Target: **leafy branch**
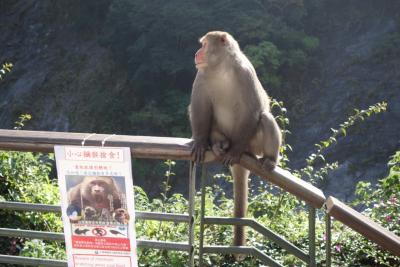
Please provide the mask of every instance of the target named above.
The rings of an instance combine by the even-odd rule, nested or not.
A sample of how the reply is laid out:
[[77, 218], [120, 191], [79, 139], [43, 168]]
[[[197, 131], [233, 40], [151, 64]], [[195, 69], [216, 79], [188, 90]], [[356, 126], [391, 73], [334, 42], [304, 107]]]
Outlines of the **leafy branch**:
[[3, 64], [1, 69], [0, 70], [0, 80], [4, 80], [3, 79], [7, 73], [10, 73], [12, 69], [13, 65], [12, 63], [7, 63], [7, 62]]
[[323, 179], [326, 175], [328, 171], [336, 169], [338, 166], [338, 162], [330, 163], [326, 163], [320, 168], [314, 171], [314, 166], [319, 158], [322, 162], [326, 161], [322, 153], [328, 148], [335, 144], [340, 137], [345, 137], [347, 134], [347, 130], [358, 122], [364, 121], [367, 118], [380, 113], [386, 111], [387, 106], [387, 102], [380, 102], [371, 106], [365, 110], [354, 109], [355, 114], [350, 116], [346, 121], [339, 125], [338, 129], [331, 128], [332, 134], [329, 138], [321, 141], [317, 144], [315, 144], [316, 148], [317, 148], [315, 152], [308, 156], [306, 160], [307, 166], [299, 170], [299, 175], [305, 175], [310, 178], [311, 181], [314, 181], [318, 179]]
[[20, 115], [17, 121], [15, 121], [14, 131], [15, 130], [21, 130], [25, 125], [25, 123], [29, 121], [30, 119], [31, 121], [32, 116], [29, 114], [24, 114]]
[[[162, 199], [162, 207], [161, 212], [165, 212], [168, 200], [169, 199], [168, 194], [170, 191], [171, 190], [170, 179], [173, 176], [175, 176], [175, 174], [172, 170], [172, 169], [176, 164], [176, 162], [168, 159], [164, 163], [168, 168], [165, 172], [165, 176], [166, 180], [163, 182], [162, 183], [162, 188], [163, 192], [161, 193]], [[159, 224], [159, 232], [161, 232], [162, 225], [162, 221], [160, 221]], [[166, 234], [164, 237], [166, 241]]]
[[286, 114], [287, 114], [287, 110], [284, 106], [284, 103], [281, 101], [277, 101], [276, 99], [272, 99], [271, 102], [271, 108], [276, 114], [275, 118], [281, 130], [282, 136], [282, 145], [280, 149], [280, 154], [282, 158], [280, 160], [280, 166], [282, 167], [286, 167], [289, 161], [288, 154], [287, 156], [288, 151], [292, 151], [292, 147], [288, 144], [285, 142], [286, 138], [287, 135], [291, 133], [288, 129], [289, 123], [289, 119]]

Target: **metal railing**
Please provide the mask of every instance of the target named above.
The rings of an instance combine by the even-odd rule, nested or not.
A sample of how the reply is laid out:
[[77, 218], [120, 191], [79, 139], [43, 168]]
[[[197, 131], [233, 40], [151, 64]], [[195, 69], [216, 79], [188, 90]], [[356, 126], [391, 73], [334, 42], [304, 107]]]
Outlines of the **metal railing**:
[[[152, 212], [135, 211], [135, 219], [140, 220], [147, 220], [168, 221], [178, 223], [188, 223], [188, 243], [159, 241], [153, 240], [143, 240], [139, 239], [136, 241], [138, 247], [145, 248], [162, 249], [180, 251], [184, 251], [188, 253], [188, 266], [194, 266], [194, 208], [195, 186], [195, 178], [196, 174], [194, 164], [190, 164], [189, 183], [189, 199], [188, 214], [180, 214]], [[0, 228], [0, 236], [15, 237], [19, 237], [33, 239], [38, 239], [58, 241], [65, 241], [63, 233], [46, 232], [42, 231], [25, 230], [6, 228]], [[0, 201], [0, 209], [19, 211], [54, 212], [61, 213], [61, 207], [57, 205], [52, 205], [25, 203], [17, 202]], [[0, 262], [18, 264], [38, 266], [67, 266], [67, 262], [59, 260], [37, 259], [33, 258], [5, 255], [0, 255]]]
[[[253, 247], [218, 246], [204, 245], [204, 228], [206, 224], [241, 225], [250, 227], [309, 265], [316, 266], [315, 228], [316, 218], [316, 210], [325, 207], [326, 211], [326, 253], [325, 266], [331, 266], [331, 216], [335, 218], [391, 252], [395, 255], [400, 256], [400, 238], [356, 211], [330, 196], [327, 201], [321, 190], [302, 180], [295, 177], [287, 171], [277, 168], [270, 172], [265, 171], [257, 160], [244, 154], [240, 160], [240, 164], [267, 181], [294, 195], [308, 204], [309, 208], [309, 248], [307, 253], [297, 247], [252, 219], [206, 217], [204, 207], [205, 185], [206, 172], [203, 165], [201, 185], [202, 189], [199, 252], [201, 266], [203, 253], [214, 253], [245, 254], [254, 256], [266, 264], [272, 266], [282, 266], [258, 249]], [[103, 140], [107, 139], [107, 146], [124, 147], [129, 147], [133, 157], [138, 158], [185, 160], [191, 161], [191, 140], [183, 138], [174, 138], [114, 135], [112, 136], [100, 134], [48, 132], [13, 130], [0, 130], [0, 149], [5, 150], [27, 151], [52, 153], [55, 145], [80, 145], [83, 139], [88, 146], [96, 146], [101, 145]], [[196, 170], [196, 166], [191, 162], [189, 178], [189, 201], [188, 214], [174, 214], [147, 212], [136, 212], [136, 219], [181, 222], [188, 222], [188, 243], [165, 242], [150, 240], [137, 240], [138, 247], [184, 251], [188, 252], [188, 266], [194, 266], [194, 205]], [[17, 264], [51, 266], [67, 266], [65, 261], [38, 259], [5, 255], [0, 255], [0, 262]], [[13, 236], [57, 240], [64, 240], [63, 234], [1, 228], [0, 236]], [[43, 212], [60, 212], [60, 206], [6, 202], [0, 202], [1, 209], [25, 210]], [[212, 162], [215, 158], [211, 152], [206, 152], [205, 162]]]
[[[224, 246], [204, 245], [204, 229], [205, 225], [227, 225], [246, 226], [262, 235], [267, 239], [278, 245], [297, 258], [308, 264], [308, 266], [316, 266], [315, 241], [315, 229], [316, 211], [315, 207], [309, 205], [309, 229], [308, 233], [309, 243], [309, 250], [308, 254], [291, 243], [284, 238], [265, 227], [253, 219], [245, 218], [234, 218], [212, 217], [205, 217], [205, 193], [206, 183], [205, 178], [206, 171], [204, 167], [203, 168], [201, 179], [201, 187], [202, 191], [201, 196], [201, 205], [200, 236], [199, 253], [200, 261], [199, 265], [202, 266], [204, 253], [242, 254], [247, 255], [251, 255], [257, 258], [265, 264], [274, 267], [281, 267], [283, 266], [255, 247], [239, 246]], [[319, 193], [315, 195], [321, 196]]]

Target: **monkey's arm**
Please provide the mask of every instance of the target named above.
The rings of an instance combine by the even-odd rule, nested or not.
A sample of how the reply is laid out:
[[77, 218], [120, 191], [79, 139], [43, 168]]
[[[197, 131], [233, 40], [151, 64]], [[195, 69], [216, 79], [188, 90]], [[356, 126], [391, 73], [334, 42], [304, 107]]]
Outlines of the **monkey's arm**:
[[211, 127], [212, 119], [212, 106], [206, 90], [201, 82], [201, 77], [200, 79], [197, 75], [193, 85], [193, 87], [191, 99], [191, 103], [189, 107], [189, 113], [191, 124], [192, 133], [192, 137], [194, 141], [192, 148], [192, 154], [196, 162], [200, 162], [204, 160], [204, 154], [208, 147], [209, 136]]

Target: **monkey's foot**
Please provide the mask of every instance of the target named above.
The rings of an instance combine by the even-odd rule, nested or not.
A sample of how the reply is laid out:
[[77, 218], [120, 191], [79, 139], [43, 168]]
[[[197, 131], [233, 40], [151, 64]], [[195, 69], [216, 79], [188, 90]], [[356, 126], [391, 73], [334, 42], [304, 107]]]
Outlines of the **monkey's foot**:
[[240, 161], [240, 156], [232, 156], [228, 154], [223, 157], [222, 162], [225, 166], [230, 166], [236, 164], [238, 164]]
[[264, 157], [260, 159], [260, 161], [262, 165], [263, 168], [267, 171], [272, 171], [276, 166], [276, 160], [273, 159], [269, 157]]
[[222, 163], [226, 166], [230, 166], [236, 164], [238, 164], [240, 161], [241, 155], [243, 152], [243, 150], [239, 147], [233, 148], [231, 147], [222, 158]]

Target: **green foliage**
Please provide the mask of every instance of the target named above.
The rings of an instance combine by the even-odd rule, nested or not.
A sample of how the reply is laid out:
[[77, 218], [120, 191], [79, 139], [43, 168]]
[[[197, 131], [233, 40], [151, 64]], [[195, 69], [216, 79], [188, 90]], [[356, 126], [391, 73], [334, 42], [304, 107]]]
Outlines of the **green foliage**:
[[21, 115], [20, 115], [18, 119], [15, 123], [15, 125], [14, 130], [18, 130], [22, 129], [25, 125], [25, 123], [29, 121], [30, 119], [31, 121], [32, 116], [29, 114], [23, 114]]
[[380, 180], [377, 185], [373, 186], [368, 182], [359, 182], [357, 185], [356, 192], [357, 198], [354, 203], [356, 205], [360, 205], [364, 208], [364, 212], [373, 219], [377, 221], [394, 233], [400, 236], [400, 150], [390, 159], [389, 164], [390, 167], [388, 176]]
[[312, 51], [318, 48], [319, 46], [319, 39], [315, 37], [309, 36], [305, 36], [302, 40], [302, 44], [303, 48], [307, 51]]
[[279, 68], [282, 63], [282, 53], [272, 42], [265, 41], [257, 45], [250, 45], [246, 46], [244, 52], [250, 59], [252, 63], [257, 70], [263, 83], [270, 85], [271, 87], [278, 88], [281, 86], [281, 78], [279, 74]]
[[[54, 204], [59, 202], [58, 188], [50, 177], [53, 155], [35, 153], [0, 152], [0, 196], [2, 200], [36, 203]], [[284, 237], [305, 252], [308, 248], [308, 216], [305, 204], [292, 195], [262, 181], [259, 187], [250, 189], [248, 216], [256, 218], [258, 222]], [[391, 167], [388, 177], [380, 181], [376, 188], [367, 183], [359, 183], [356, 191], [358, 198], [354, 205], [364, 205], [366, 215], [379, 222], [393, 232], [399, 235], [400, 193], [400, 151], [389, 162]], [[378, 263], [382, 266], [393, 266], [400, 263], [399, 259], [382, 250], [354, 232], [335, 221], [333, 238], [334, 246], [334, 261], [335, 265]], [[365, 110], [358, 110], [336, 129], [332, 129], [332, 136], [316, 145], [317, 151], [309, 156], [305, 168], [293, 171], [296, 175], [315, 181], [325, 176], [328, 171], [337, 167], [337, 163], [326, 163], [323, 155], [327, 148], [333, 146], [339, 138], [345, 137], [349, 128], [371, 116], [386, 110], [387, 104], [383, 102], [374, 105]], [[175, 213], [187, 213], [188, 201], [180, 194], [171, 194], [170, 178], [176, 175], [172, 170], [177, 164], [169, 159], [165, 163], [166, 170], [160, 198], [150, 199], [141, 187], [134, 187], [136, 210]], [[55, 214], [40, 214], [33, 212], [22, 213], [9, 211], [0, 211], [1, 221], [0, 226], [60, 232], [62, 228], [60, 218]], [[137, 236], [142, 239], [185, 242], [188, 238], [188, 224], [138, 220], [136, 224]], [[233, 201], [219, 184], [232, 184], [232, 176], [221, 174], [215, 176], [211, 185], [206, 188], [205, 203], [206, 216], [230, 217], [233, 206]], [[3, 239], [0, 248], [4, 252], [12, 252], [18, 242], [23, 246], [20, 255], [33, 257], [65, 259], [64, 245], [56, 242], [48, 242], [36, 240]], [[186, 266], [187, 254], [179, 252], [149, 249], [139, 249], [138, 253], [140, 266]], [[257, 233], [249, 231], [248, 236], [249, 243], [286, 266], [305, 266], [303, 263]], [[205, 244], [229, 245], [232, 234], [232, 226], [206, 225], [204, 235]], [[249, 256], [239, 265], [232, 256], [214, 255], [205, 255], [205, 261], [208, 266], [258, 266], [262, 263]], [[271, 107], [282, 130], [284, 139], [288, 133], [289, 122], [283, 103], [272, 99]], [[324, 241], [324, 225], [319, 214], [317, 220], [317, 253], [318, 261], [323, 261]], [[292, 148], [284, 142], [281, 152], [283, 156], [281, 164], [284, 168], [289, 161], [287, 153]], [[15, 129], [21, 129], [32, 117], [28, 114], [22, 114], [16, 124]], [[199, 240], [199, 214], [196, 214], [195, 240]], [[250, 46], [249, 51], [260, 58], [266, 56]], [[196, 210], [200, 211], [200, 191], [196, 196]], [[273, 53], [274, 47], [266, 42], [263, 48], [271, 48], [268, 53]], [[313, 168], [317, 163], [324, 163], [323, 167]]]
[[[364, 208], [363, 213], [395, 234], [400, 236], [400, 151], [397, 151], [389, 162], [389, 172], [388, 176], [380, 180], [377, 184], [373, 186], [368, 182], [360, 182], [357, 184], [356, 193], [357, 198], [352, 205]], [[356, 266], [386, 266], [388, 267], [400, 265], [400, 258], [394, 256], [355, 232], [335, 221], [333, 233], [334, 231], [333, 241], [335, 257], [333, 263], [338, 266], [347, 264], [350, 262]]]
[[[0, 150], [0, 200], [32, 203], [55, 204], [59, 203], [59, 193], [57, 184], [49, 178], [51, 170], [51, 162], [53, 159], [53, 155], [47, 155], [36, 153], [6, 152]], [[0, 226], [5, 227], [51, 231], [62, 231], [62, 224], [59, 215], [51, 213], [40, 214], [36, 212], [17, 212], [1, 210], [0, 215], [1, 219]], [[47, 252], [44, 255], [53, 255], [51, 258], [64, 254], [64, 246], [54, 242], [44, 242], [50, 247], [41, 249], [39, 243], [32, 242], [31, 246], [37, 245], [37, 249], [40, 249], [43, 253], [49, 249], [49, 251], [57, 250], [54, 256], [52, 252]], [[3, 240], [0, 244], [0, 250], [4, 252], [10, 249], [7, 244], [7, 240]]]
[[21, 256], [38, 258], [47, 259], [66, 259], [66, 252], [64, 247], [59, 245], [55, 242], [51, 243], [45, 242], [41, 240], [36, 239], [32, 239], [24, 242], [24, 245], [22, 249], [20, 254]]
[[[3, 200], [53, 204], [58, 202], [58, 189], [50, 177], [50, 163], [54, 156], [32, 153], [0, 152], [0, 194]], [[250, 190], [248, 216], [256, 218], [258, 222], [282, 236], [304, 251], [308, 250], [308, 216], [305, 204], [292, 195], [262, 181], [259, 186]], [[400, 233], [399, 221], [400, 207], [400, 152], [397, 152], [389, 162], [390, 170], [389, 175], [383, 179], [373, 189], [369, 183], [359, 183], [357, 190], [358, 200], [353, 204], [366, 206], [365, 214], [397, 234]], [[400, 264], [400, 259], [389, 254], [359, 235], [335, 221], [333, 225], [333, 261], [335, 266], [361, 265], [366, 266], [395, 266]], [[176, 213], [187, 213], [188, 200], [181, 194], [170, 194], [170, 178], [176, 174], [172, 171], [176, 162], [169, 160], [165, 162], [165, 181], [162, 185], [163, 191], [160, 198], [150, 199], [140, 186], [134, 188], [136, 210]], [[221, 174], [215, 176], [205, 191], [205, 208], [206, 216], [230, 217], [233, 206], [233, 200], [219, 184], [232, 184], [232, 176]], [[1, 211], [1, 226], [50, 231], [61, 231], [62, 227], [60, 220], [55, 214], [45, 214], [10, 212]], [[136, 224], [137, 236], [142, 239], [185, 242], [188, 238], [188, 224], [138, 220]], [[138, 249], [139, 266], [186, 266], [187, 253], [150, 249]], [[65, 259], [64, 246], [56, 242], [47, 242], [36, 240], [20, 240], [22, 247], [20, 255], [34, 257]], [[253, 231], [248, 231], [249, 244], [258, 248], [285, 266], [305, 266], [305, 264], [287, 253], [279, 247]], [[205, 225], [205, 244], [229, 245], [232, 237], [232, 226]], [[261, 266], [258, 260], [250, 256], [240, 263], [235, 262], [234, 256], [206, 254], [205, 259], [206, 266]], [[346, 129], [361, 119], [380, 112], [386, 108], [385, 104], [379, 103], [366, 110], [356, 110], [356, 114], [350, 117], [341, 127]], [[324, 226], [322, 215], [318, 213], [316, 234], [317, 256], [318, 262], [323, 262], [325, 245], [324, 238]], [[272, 101], [272, 108], [276, 110], [278, 121], [283, 129], [287, 128], [289, 122], [285, 118], [285, 110], [282, 102]], [[196, 214], [195, 240], [199, 241], [199, 214]], [[200, 210], [200, 191], [196, 195], [196, 211]], [[1, 249], [5, 251], [12, 250], [3, 242]], [[344, 135], [342, 130], [334, 130], [333, 135], [340, 133]], [[27, 119], [23, 115], [20, 120]]]
[[[308, 247], [308, 215], [304, 204], [292, 195], [284, 192], [266, 183], [262, 182], [260, 186], [251, 190], [248, 216], [256, 218], [258, 222], [284, 237], [298, 247], [306, 251]], [[400, 211], [399, 193], [400, 161], [400, 151], [390, 161], [390, 172], [387, 178], [380, 181], [376, 188], [372, 189], [369, 185], [359, 184], [357, 191], [359, 198], [356, 203], [370, 206], [364, 213], [399, 235], [399, 217]], [[361, 265], [366, 266], [395, 266], [400, 263], [400, 259], [393, 256], [383, 251], [364, 238], [335, 221], [333, 233], [334, 252], [333, 261], [335, 266]], [[168, 168], [165, 173], [166, 181], [164, 185], [165, 190], [161, 197], [150, 200], [145, 192], [139, 187], [134, 188], [136, 210], [178, 213], [187, 213], [188, 201], [180, 194], [167, 195], [170, 189], [168, 181], [175, 163], [167, 160], [164, 165]], [[136, 225], [137, 237], [143, 239], [186, 242], [188, 237], [188, 224], [137, 220]], [[206, 187], [205, 204], [206, 216], [217, 216], [230, 217], [233, 206], [233, 201], [219, 185], [223, 183], [232, 183], [232, 177], [225, 175], [216, 175], [210, 185]], [[139, 249], [138, 253], [139, 261], [139, 266], [187, 266], [187, 253], [149, 249]], [[3, 213], [2, 218], [13, 216], [13, 220], [5, 220], [1, 222], [1, 226], [26, 228], [31, 227], [36, 230], [61, 231], [61, 227], [53, 227], [58, 218], [44, 214], [31, 217], [14, 212]], [[288, 254], [278, 246], [253, 231], [248, 231], [248, 237], [249, 243], [261, 250], [285, 266], [305, 266], [305, 264]], [[21, 240], [23, 245], [20, 255], [31, 257], [37, 257], [59, 259], [65, 259], [64, 247], [55, 242], [45, 242], [37, 240]], [[232, 226], [222, 226], [206, 225], [205, 230], [205, 244], [229, 245], [232, 237]], [[261, 266], [260, 261], [248, 256], [242, 263], [236, 263], [233, 257], [214, 254], [205, 254], [205, 266]], [[320, 213], [317, 218], [317, 255], [319, 263], [324, 260], [324, 224]], [[35, 191], [38, 198], [27, 197], [23, 199], [16, 193], [11, 196], [6, 193], [0, 194], [10, 200], [50, 203], [58, 202], [53, 198], [42, 198], [40, 191]], [[27, 164], [27, 158], [32, 160], [31, 153], [17, 153], [13, 152], [13, 156], [20, 156], [19, 160], [25, 160], [25, 171], [18, 167], [16, 173], [25, 172], [36, 164], [38, 168], [43, 165], [43, 159], [38, 159], [31, 164]], [[39, 172], [41, 186], [48, 186], [43, 192], [49, 192], [55, 186], [48, 178], [48, 168], [44, 168]], [[196, 214], [195, 240], [199, 240], [199, 214]], [[200, 191], [196, 196], [196, 211], [200, 211]], [[27, 180], [19, 180], [19, 184], [23, 187]], [[25, 225], [14, 225], [18, 221], [22, 221]], [[47, 224], [38, 224], [37, 222], [46, 220]], [[2, 156], [12, 152], [1, 152]], [[25, 195], [21, 189], [18, 194]], [[33, 225], [29, 225], [31, 221], [36, 221]], [[13, 187], [9, 191], [18, 189]], [[7, 183], [3, 185], [11, 186]]]
[[[323, 155], [325, 151], [337, 142], [339, 138], [346, 136], [348, 130], [357, 123], [364, 121], [365, 119], [369, 117], [380, 113], [386, 111], [387, 105], [386, 101], [374, 104], [365, 110], [354, 109], [355, 114], [349, 116], [347, 120], [341, 124], [340, 124], [338, 129], [331, 128], [332, 134], [326, 139], [321, 141], [317, 144], [315, 144], [317, 150], [306, 158], [307, 165], [303, 168], [295, 172], [300, 176], [305, 178], [313, 182], [323, 179], [330, 170], [335, 170], [338, 166], [338, 162], [330, 163], [326, 163], [324, 155]], [[323, 165], [318, 168], [314, 167], [319, 164]]]
[[284, 168], [287, 167], [287, 163], [289, 162], [288, 154], [291, 150], [292, 152], [292, 147], [285, 141], [287, 136], [291, 132], [288, 130], [289, 124], [289, 119], [287, 116], [287, 111], [282, 101], [277, 101], [276, 99], [272, 99], [271, 102], [271, 111], [275, 114], [275, 118], [277, 122], [280, 127], [282, 135], [282, 144], [280, 149], [280, 153], [282, 157], [280, 160], [280, 166]]
[[[59, 204], [59, 192], [57, 183], [50, 178], [50, 174], [52, 170], [52, 163], [55, 159], [53, 154], [48, 155], [39, 153], [28, 153], [0, 151], [0, 201], [13, 201], [30, 203]], [[50, 213], [41, 214], [36, 212], [17, 212], [0, 210], [0, 216], [2, 219], [0, 222], [1, 227], [17, 228], [61, 232], [62, 230], [62, 223], [58, 214]], [[28, 243], [28, 247], [24, 247], [22, 254], [27, 255], [30, 253], [38, 253], [48, 258], [57, 258], [65, 254], [65, 247], [57, 242], [42, 242], [32, 240]], [[21, 243], [23, 239], [6, 239], [2, 238], [0, 244], [0, 251], [8, 253], [13, 251], [15, 246], [14, 242]], [[16, 122], [16, 129], [20, 129], [30, 118], [29, 114], [20, 115], [20, 120]], [[32, 248], [32, 251], [27, 248]]]
[[13, 65], [12, 63], [7, 63], [7, 62], [3, 64], [1, 69], [0, 70], [0, 80], [2, 80], [5, 76], [7, 73], [11, 72]]

